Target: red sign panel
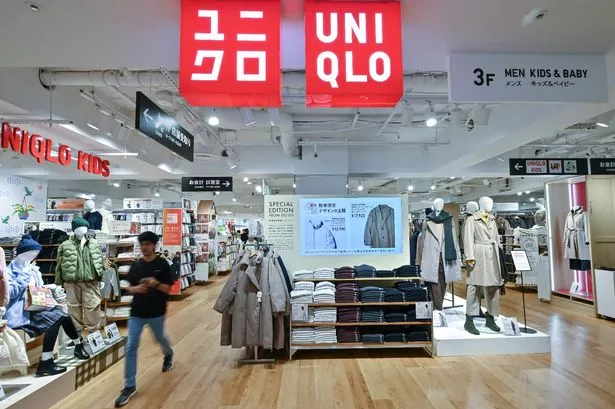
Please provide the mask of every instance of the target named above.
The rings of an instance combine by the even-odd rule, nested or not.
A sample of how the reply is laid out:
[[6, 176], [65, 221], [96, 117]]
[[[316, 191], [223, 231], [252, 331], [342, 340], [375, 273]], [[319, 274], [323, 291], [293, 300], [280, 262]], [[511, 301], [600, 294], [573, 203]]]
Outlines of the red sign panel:
[[178, 208], [163, 209], [163, 245], [168, 246], [182, 246], [182, 226], [183, 228], [182, 219], [182, 209]]
[[394, 107], [403, 95], [403, 72], [401, 18], [400, 2], [396, 1], [351, 1], [305, 0], [306, 76], [306, 106], [312, 107]]
[[46, 162], [53, 163], [68, 167], [73, 159], [77, 162], [77, 170], [105, 177], [110, 176], [110, 162], [90, 153], [78, 151], [76, 157], [73, 157], [72, 149], [68, 146], [61, 143], [55, 151], [53, 140], [41, 136], [37, 134], [30, 134], [27, 130], [23, 130], [18, 127], [13, 127], [6, 123], [2, 123], [0, 143], [0, 149], [10, 149], [15, 152], [34, 157], [40, 163]]
[[180, 94], [193, 106], [262, 107], [281, 107], [280, 42], [281, 14], [280, 0], [181, 0], [180, 64]]

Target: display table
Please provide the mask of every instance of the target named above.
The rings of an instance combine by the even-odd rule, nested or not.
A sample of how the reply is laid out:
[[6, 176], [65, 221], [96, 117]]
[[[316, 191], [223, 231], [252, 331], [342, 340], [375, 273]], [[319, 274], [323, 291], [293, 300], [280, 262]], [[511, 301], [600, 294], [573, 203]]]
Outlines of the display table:
[[615, 318], [615, 269], [595, 269], [596, 293], [596, 302], [598, 315], [611, 318]]

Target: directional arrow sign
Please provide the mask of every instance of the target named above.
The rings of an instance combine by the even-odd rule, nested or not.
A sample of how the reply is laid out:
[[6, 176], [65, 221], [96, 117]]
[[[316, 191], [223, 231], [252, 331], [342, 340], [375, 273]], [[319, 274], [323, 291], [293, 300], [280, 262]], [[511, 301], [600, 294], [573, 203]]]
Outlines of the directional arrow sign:
[[143, 115], [148, 123], [152, 121], [153, 119], [153, 117], [148, 113], [149, 109], [150, 108], [148, 108], [143, 111]]
[[511, 176], [536, 176], [559, 175], [565, 176], [568, 175], [588, 175], [588, 162], [586, 158], [536, 158], [532, 159], [516, 158], [509, 159], [509, 171]]
[[233, 192], [233, 181], [232, 177], [182, 177], [182, 192]]

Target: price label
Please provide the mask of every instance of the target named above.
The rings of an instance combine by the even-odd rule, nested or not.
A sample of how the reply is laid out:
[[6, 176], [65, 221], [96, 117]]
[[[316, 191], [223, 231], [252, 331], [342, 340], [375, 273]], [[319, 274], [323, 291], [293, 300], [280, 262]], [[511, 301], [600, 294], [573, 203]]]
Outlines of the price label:
[[306, 304], [292, 304], [292, 320], [298, 322], [308, 322], [309, 320], [309, 314], [308, 305]]
[[95, 331], [97, 332], [92, 333], [87, 336], [88, 341], [93, 354], [97, 354], [105, 349], [105, 342], [102, 336], [99, 331]]
[[520, 336], [521, 334], [520, 328], [517, 320], [514, 316], [513, 318], [502, 317], [502, 324], [505, 336]]
[[121, 338], [121, 335], [118, 328], [116, 323], [111, 324], [105, 327], [106, 343], [111, 344], [115, 342]]
[[432, 319], [432, 302], [417, 302], [416, 305], [416, 318], [419, 319]]

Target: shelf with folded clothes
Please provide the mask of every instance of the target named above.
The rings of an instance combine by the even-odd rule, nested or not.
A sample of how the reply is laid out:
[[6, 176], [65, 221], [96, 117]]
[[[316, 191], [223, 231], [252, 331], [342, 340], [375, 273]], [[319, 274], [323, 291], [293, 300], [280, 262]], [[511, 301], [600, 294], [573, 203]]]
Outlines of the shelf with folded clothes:
[[409, 306], [416, 305], [419, 301], [410, 301], [408, 302], [367, 302], [345, 303], [344, 302], [338, 303], [307, 303], [308, 307], [312, 307], [316, 308], [323, 307], [369, 307], [373, 306], [384, 307], [394, 307]]
[[385, 342], [383, 343], [354, 342], [344, 343], [315, 343], [307, 344], [293, 343], [291, 348], [296, 349], [349, 349], [356, 348], [356, 349], [379, 348], [388, 348], [421, 347], [432, 347], [432, 341], [420, 341], [398, 342]]
[[293, 281], [298, 281], [321, 282], [325, 281], [334, 282], [377, 282], [381, 281], [385, 282], [392, 281], [420, 281], [423, 279], [420, 277], [398, 277], [364, 278], [341, 278], [337, 279], [333, 278], [305, 278], [295, 277]]
[[432, 320], [425, 320], [423, 321], [415, 321], [393, 322], [293, 322], [292, 327], [300, 328], [303, 327], [373, 327], [396, 326], [431, 326]]

